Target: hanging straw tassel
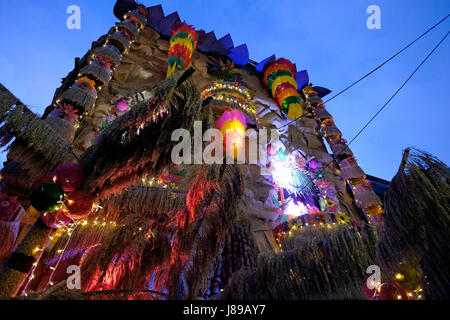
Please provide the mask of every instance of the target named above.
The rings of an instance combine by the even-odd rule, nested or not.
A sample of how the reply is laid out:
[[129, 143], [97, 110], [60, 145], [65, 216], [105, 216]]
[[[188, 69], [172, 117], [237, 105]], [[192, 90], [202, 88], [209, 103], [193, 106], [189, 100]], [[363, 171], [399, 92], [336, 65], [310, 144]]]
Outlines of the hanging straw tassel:
[[72, 87], [62, 93], [58, 100], [62, 101], [63, 100], [67, 100], [80, 106], [87, 110], [94, 106], [97, 97], [97, 93], [95, 89], [86, 90], [81, 88], [76, 87]]
[[108, 45], [104, 46], [98, 47], [94, 50], [93, 55], [97, 57], [100, 56], [107, 58], [116, 66], [120, 65], [121, 61], [121, 56], [120, 52], [115, 46], [111, 45]]
[[129, 12], [123, 17], [126, 19], [130, 18], [128, 17], [133, 17], [137, 19], [139, 22], [141, 26], [139, 27], [144, 27], [146, 24], [147, 19], [141, 14], [137, 10], [133, 10]]
[[342, 177], [346, 180], [353, 179], [361, 179], [365, 177], [365, 173], [364, 172], [359, 166], [352, 156], [341, 161], [339, 164], [341, 168]]
[[63, 140], [69, 143], [72, 143], [74, 137], [75, 131], [76, 130], [74, 124], [61, 118], [53, 117], [48, 117], [43, 120], [43, 121], [49, 125]]
[[131, 43], [131, 41], [127, 39], [124, 35], [119, 32], [116, 32], [108, 36], [107, 43], [108, 44], [110, 43], [116, 46], [117, 43], [120, 47], [117, 48], [122, 52], [126, 52], [129, 50]]
[[335, 156], [349, 157], [353, 156], [353, 153], [346, 143], [341, 141], [342, 140], [337, 139], [330, 142], [329, 144], [332, 151]]
[[330, 113], [325, 109], [327, 108], [322, 107], [318, 107], [314, 109], [314, 111], [315, 119], [320, 121], [321, 122], [327, 119], [332, 119], [332, 117]]
[[378, 205], [381, 205], [381, 201], [372, 189], [368, 190], [364, 190], [360, 189], [358, 184], [354, 193], [355, 204], [359, 207], [361, 208], [365, 208]]
[[339, 138], [342, 136], [342, 132], [334, 125], [330, 125], [332, 126], [326, 126], [321, 129], [322, 131], [323, 136], [326, 138]]
[[138, 28], [134, 25], [127, 21], [123, 21], [117, 24], [117, 28], [123, 28], [130, 32], [133, 36], [134, 40], [138, 40], [139, 36], [139, 32]]
[[95, 61], [85, 66], [80, 70], [80, 75], [85, 75], [90, 76], [96, 80], [96, 84], [101, 86], [105, 86], [109, 83], [111, 79], [112, 73], [111, 69], [103, 67], [98, 64]]

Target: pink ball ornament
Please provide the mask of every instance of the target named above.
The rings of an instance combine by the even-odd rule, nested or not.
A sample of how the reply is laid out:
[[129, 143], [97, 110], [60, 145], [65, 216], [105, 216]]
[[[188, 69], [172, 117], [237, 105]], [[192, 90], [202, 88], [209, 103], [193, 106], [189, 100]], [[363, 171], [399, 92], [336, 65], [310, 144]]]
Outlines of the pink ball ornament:
[[59, 209], [52, 212], [41, 212], [40, 216], [45, 225], [51, 228], [57, 229], [57, 228], [65, 226], [72, 221], [72, 219], [66, 216], [62, 208]]
[[367, 300], [377, 300], [378, 298], [378, 293], [376, 290], [376, 288], [370, 289], [367, 287], [367, 283], [365, 282], [362, 287], [363, 291], [364, 294]]
[[60, 165], [55, 171], [54, 175], [56, 178], [55, 180], [58, 185], [62, 187], [65, 192], [72, 192], [80, 187], [84, 179], [84, 171], [82, 167], [76, 163], [68, 162]]
[[123, 112], [128, 110], [129, 106], [128, 102], [123, 100], [121, 100], [116, 104], [116, 108], [119, 110]]

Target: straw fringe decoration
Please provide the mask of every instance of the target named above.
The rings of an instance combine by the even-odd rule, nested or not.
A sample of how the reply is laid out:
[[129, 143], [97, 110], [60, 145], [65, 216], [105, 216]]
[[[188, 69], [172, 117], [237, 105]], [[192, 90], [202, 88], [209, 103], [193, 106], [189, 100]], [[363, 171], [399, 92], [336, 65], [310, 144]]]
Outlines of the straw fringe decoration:
[[147, 19], [143, 16], [136, 10], [134, 10], [129, 12], [123, 17], [126, 19], [131, 16], [131, 17], [135, 17], [139, 22], [142, 28], [143, 27], [147, 24], [146, 23]]
[[122, 59], [120, 53], [121, 52], [116, 52], [114, 49], [109, 46], [100, 46], [95, 49], [93, 53], [94, 56], [99, 57], [97, 56], [102, 56], [107, 58], [116, 66], [120, 64]]
[[423, 286], [425, 293], [426, 299], [450, 299], [450, 274], [446, 271], [450, 263], [450, 204], [448, 200], [450, 192], [450, 175], [448, 166], [428, 153], [411, 148], [405, 150], [398, 172], [392, 180], [385, 196], [384, 203], [386, 211], [384, 217], [384, 229], [378, 247], [377, 254], [384, 271], [393, 274], [398, 263], [405, 260], [413, 264], [419, 264], [425, 277]]
[[330, 126], [326, 126], [321, 129], [324, 137], [341, 137], [342, 135], [342, 133], [336, 126], [332, 125]]
[[110, 43], [114, 45], [117, 43], [121, 45], [121, 52], [128, 51], [130, 47], [131, 43], [126, 37], [119, 32], [116, 32], [108, 36], [107, 43], [107, 44]]
[[332, 119], [332, 117], [330, 113], [325, 109], [327, 108], [322, 107], [318, 107], [314, 109], [315, 119], [322, 121], [328, 119]]
[[359, 189], [358, 190], [359, 184], [356, 189], [354, 191], [354, 195], [355, 203], [358, 207], [363, 208], [371, 207], [372, 206], [381, 205], [381, 201], [380, 200], [373, 190], [365, 190], [363, 191]]
[[334, 155], [336, 156], [338, 155], [343, 157], [346, 156], [346, 157], [353, 156], [353, 154], [352, 150], [347, 146], [348, 145], [334, 142], [339, 140], [335, 140], [331, 142], [330, 143], [330, 147]]
[[83, 75], [88, 75], [92, 77], [97, 81], [95, 82], [101, 82], [100, 85], [104, 85], [108, 84], [111, 79], [112, 71], [109, 69], [102, 67], [96, 63], [92, 63], [85, 66], [80, 70], [80, 74]]
[[60, 137], [68, 143], [72, 143], [74, 137], [75, 131], [75, 127], [72, 123], [61, 118], [50, 117], [46, 117], [43, 121], [47, 123]]
[[60, 97], [57, 99], [62, 100], [67, 100], [71, 102], [81, 106], [87, 111], [92, 107], [94, 106], [97, 97], [95, 89], [91, 89], [92, 91], [93, 92], [76, 87], [71, 87], [62, 93]]
[[139, 32], [138, 28], [129, 22], [127, 21], [123, 21], [117, 24], [117, 28], [123, 28], [127, 30], [133, 35], [135, 41], [136, 40], [139, 38]]

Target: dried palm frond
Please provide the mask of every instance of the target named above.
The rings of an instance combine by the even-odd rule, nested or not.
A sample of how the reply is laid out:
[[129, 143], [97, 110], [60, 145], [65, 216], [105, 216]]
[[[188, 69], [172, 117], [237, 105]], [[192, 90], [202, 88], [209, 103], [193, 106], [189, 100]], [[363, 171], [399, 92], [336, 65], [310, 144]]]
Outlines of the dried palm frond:
[[170, 265], [167, 274], [166, 286], [169, 292], [169, 296], [173, 298], [181, 295], [185, 298], [190, 299], [194, 297], [202, 296], [207, 285], [208, 275], [212, 273], [215, 261], [220, 253], [222, 240], [232, 226], [237, 216], [236, 208], [241, 196], [243, 188], [243, 178], [238, 165], [210, 165], [198, 166], [193, 172], [192, 182], [196, 181], [189, 191], [185, 210], [179, 212], [174, 218], [178, 227], [171, 253], [173, 260]]
[[230, 287], [217, 298], [226, 299], [258, 299], [269, 300], [328, 299], [364, 299], [362, 285], [367, 277], [365, 273], [366, 268], [373, 263], [368, 255], [366, 245], [361, 236], [356, 230], [343, 225], [338, 225], [331, 228], [313, 227], [304, 228], [296, 235], [287, 239], [282, 243], [283, 251], [279, 253], [264, 253], [259, 255], [257, 265], [259, 269], [255, 272], [243, 271], [236, 274]]
[[[0, 83], [0, 148], [9, 145], [8, 161], [2, 171], [8, 186], [19, 193], [25, 190], [29, 187], [36, 176], [45, 175], [54, 170], [60, 163], [74, 160], [70, 144], [63, 140], [49, 124], [39, 118], [4, 87]], [[14, 139], [13, 143], [9, 143]]]
[[84, 183], [84, 189], [92, 194], [98, 193], [103, 197], [119, 192], [132, 184], [137, 184], [138, 180], [145, 174], [155, 174], [171, 161], [171, 150], [175, 143], [168, 140], [174, 130], [180, 128], [192, 129], [195, 117], [201, 108], [201, 100], [200, 91], [194, 83], [188, 81], [180, 85], [179, 82], [189, 71], [180, 72], [162, 82], [156, 87], [152, 100], [147, 103], [140, 103], [132, 108], [129, 112], [113, 121], [109, 126], [104, 129], [94, 145], [89, 148], [80, 158], [80, 163], [85, 169], [89, 176]]
[[393, 274], [397, 265], [401, 262], [415, 264], [419, 263], [426, 280], [423, 285], [427, 299], [448, 299], [450, 295], [449, 283], [450, 277], [447, 271], [450, 261], [450, 172], [447, 165], [428, 153], [415, 149], [407, 148], [404, 153], [399, 169], [389, 185], [384, 201], [386, 211], [384, 217], [384, 228], [378, 247], [377, 254], [382, 266], [388, 273]]

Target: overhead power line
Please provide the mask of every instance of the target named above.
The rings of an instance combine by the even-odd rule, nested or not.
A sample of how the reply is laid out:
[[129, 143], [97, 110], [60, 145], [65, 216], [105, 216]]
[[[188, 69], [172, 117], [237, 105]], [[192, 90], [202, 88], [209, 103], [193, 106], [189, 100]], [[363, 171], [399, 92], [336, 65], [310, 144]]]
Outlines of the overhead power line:
[[[327, 103], [329, 102], [340, 95], [345, 92], [358, 83], [372, 74], [390, 61], [392, 60], [424, 36], [443, 22], [450, 16], [450, 14], [449, 14], [443, 18], [408, 44], [397, 52], [392, 56], [363, 76], [345, 88], [327, 100], [323, 103]], [[303, 117], [305, 115], [301, 115], [301, 116], [297, 118], [292, 120], [286, 124], [280, 127], [279, 128], [279, 129], [289, 125]]]

